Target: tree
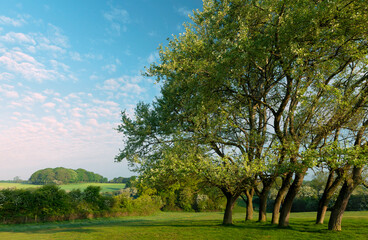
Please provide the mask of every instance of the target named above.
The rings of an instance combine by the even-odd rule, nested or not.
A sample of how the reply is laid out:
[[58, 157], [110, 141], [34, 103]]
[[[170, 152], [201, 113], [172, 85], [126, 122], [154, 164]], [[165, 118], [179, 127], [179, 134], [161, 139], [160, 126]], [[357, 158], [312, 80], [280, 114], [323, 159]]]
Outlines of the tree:
[[107, 179], [100, 175], [92, 172], [87, 171], [83, 169], [78, 169], [76, 170], [59, 167], [54, 169], [48, 168], [39, 170], [32, 174], [29, 180], [31, 184], [63, 184], [81, 182], [107, 182]]
[[[264, 221], [268, 193], [278, 177], [283, 177], [283, 183], [275, 202], [273, 222], [277, 223], [277, 215], [282, 201], [279, 222], [279, 226], [287, 226], [293, 201], [302, 185], [307, 170], [316, 164], [312, 157], [314, 153], [333, 132], [347, 123], [353, 115], [360, 112], [368, 96], [366, 76], [361, 74], [365, 66], [367, 46], [365, 24], [367, 16], [362, 2], [340, 1], [316, 1], [304, 0], [295, 2], [283, 1], [220, 1], [204, 1], [203, 11], [193, 12], [192, 25], [187, 23], [185, 33], [170, 40], [167, 46], [160, 48], [160, 62], [152, 64], [147, 70], [147, 76], [155, 77], [162, 82], [161, 96], [150, 105], [139, 103], [133, 120], [124, 113], [118, 130], [126, 135], [127, 139], [117, 161], [127, 158], [132, 164], [138, 163], [138, 170], [142, 172], [155, 171], [155, 167], [160, 166], [168, 175], [193, 174], [221, 189], [228, 200], [223, 223], [232, 224], [231, 213], [236, 199], [244, 192], [251, 193], [254, 188], [261, 200], [259, 220]], [[189, 162], [173, 170], [165, 165], [171, 161]], [[170, 155], [170, 151], [175, 152], [175, 156]]]
[[365, 134], [364, 135], [365, 131], [368, 126], [368, 120], [365, 119], [362, 123], [358, 130], [356, 134], [354, 145], [346, 154], [347, 164], [352, 169], [349, 169], [351, 172], [346, 178], [342, 187], [340, 191], [337, 199], [332, 209], [330, 218], [328, 226], [329, 230], [334, 230], [341, 231], [341, 226], [342, 218], [350, 197], [352, 193], [363, 181], [362, 174], [363, 168], [366, 164], [368, 160], [366, 156], [367, 156], [367, 142], [363, 142]]
[[324, 190], [322, 188], [323, 193], [320, 197], [317, 211], [316, 224], [323, 224], [328, 205], [331, 199], [336, 191], [343, 181], [345, 177], [347, 168], [346, 162], [342, 159], [345, 155], [343, 154], [344, 150], [343, 148], [339, 147], [339, 130], [336, 130], [335, 136], [334, 136], [332, 144], [327, 144], [321, 149], [320, 153], [322, 160], [321, 164], [322, 168], [325, 164], [329, 172], [327, 176], [323, 176], [322, 174], [319, 174], [320, 179], [314, 179], [314, 185], [320, 185], [323, 181], [325, 184]]

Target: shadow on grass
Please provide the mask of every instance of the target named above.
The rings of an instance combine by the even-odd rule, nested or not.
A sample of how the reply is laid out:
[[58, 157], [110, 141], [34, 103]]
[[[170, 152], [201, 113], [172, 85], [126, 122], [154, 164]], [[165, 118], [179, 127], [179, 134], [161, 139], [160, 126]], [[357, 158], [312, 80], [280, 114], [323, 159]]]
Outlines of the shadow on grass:
[[220, 220], [192, 220], [188, 219], [180, 220], [158, 220], [136, 219], [126, 219], [122, 218], [112, 219], [79, 220], [74, 222], [46, 223], [37, 224], [5, 225], [0, 226], [0, 232], [8, 232], [44, 234], [67, 232], [90, 233], [99, 231], [98, 228], [113, 227], [136, 228], [162, 228], [160, 227], [169, 228], [182, 228], [184, 232], [188, 228], [196, 229], [201, 228], [212, 228], [235, 229], [247, 231], [248, 230], [255, 230], [266, 231], [271, 233], [279, 230], [306, 233], [326, 233], [329, 231], [321, 229], [326, 226], [318, 227], [311, 222], [295, 223], [290, 227], [286, 228], [278, 228], [278, 226], [267, 223], [260, 223], [255, 221], [243, 222], [237, 222], [233, 225], [222, 225]]
[[[197, 220], [193, 221], [187, 220], [167, 221], [153, 220], [145, 220], [141, 219], [131, 220], [125, 220], [120, 218], [118, 219], [114, 219], [85, 221], [67, 222], [62, 222], [30, 224], [18, 224], [0, 225], [0, 232], [34, 233], [40, 234], [41, 233], [71, 232], [97, 232], [92, 228], [115, 227], [128, 227], [138, 228], [142, 227], [146, 228], [153, 227], [168, 227], [185, 228], [189, 227], [194, 228], [199, 228], [208, 227], [221, 226], [217, 220]], [[233, 227], [238, 227], [236, 226], [230, 226]]]
[[[106, 228], [125, 228], [129, 230], [144, 232], [143, 228], [148, 229], [160, 228], [172, 229], [179, 232], [188, 232], [195, 229], [200, 231], [213, 230], [221, 230], [225, 231], [233, 229], [240, 233], [259, 234], [268, 235], [264, 239], [271, 235], [270, 239], [301, 239], [302, 236], [307, 236], [318, 235], [320, 239], [331, 239], [339, 234], [331, 234], [331, 231], [327, 230], [327, 224], [321, 225], [316, 225], [313, 218], [302, 219], [296, 218], [291, 220], [289, 228], [281, 228], [268, 222], [264, 223], [253, 221], [245, 222], [236, 217], [233, 225], [221, 225], [221, 217], [217, 216], [217, 213], [210, 216], [205, 215], [195, 215], [191, 213], [174, 213], [166, 212], [165, 215], [161, 214], [145, 217], [98, 218], [100, 219], [80, 220], [65, 222], [42, 223], [36, 224], [18, 224], [0, 225], [0, 232], [11, 232], [37, 234], [47, 234], [67, 232], [84, 233], [90, 233], [99, 232]], [[348, 234], [355, 234], [355, 237], [361, 238], [362, 234], [368, 234], [368, 230], [362, 230], [368, 227], [368, 221], [361, 221], [361, 219], [355, 218], [347, 220], [343, 225], [344, 233], [340, 236]], [[206, 219], [208, 217], [212, 218]]]

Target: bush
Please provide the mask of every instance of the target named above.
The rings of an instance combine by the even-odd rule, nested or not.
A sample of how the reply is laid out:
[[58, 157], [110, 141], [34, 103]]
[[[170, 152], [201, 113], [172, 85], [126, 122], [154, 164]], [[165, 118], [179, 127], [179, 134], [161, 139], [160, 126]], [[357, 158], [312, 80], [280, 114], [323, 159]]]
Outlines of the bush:
[[143, 195], [141, 196], [140, 196], [132, 202], [133, 207], [134, 211], [135, 212], [140, 215], [148, 215], [158, 211], [162, 208], [163, 205], [160, 197], [156, 196]]
[[130, 192], [126, 192], [122, 194], [114, 197], [114, 207], [115, 211], [121, 212], [125, 212], [126, 214], [137, 215], [148, 215], [158, 211], [163, 207], [163, 203], [160, 197], [158, 196], [151, 196], [147, 194], [144, 194], [134, 199], [129, 193]]
[[66, 192], [55, 185], [46, 185], [37, 189], [34, 193], [34, 203], [36, 204], [35, 213], [36, 216], [40, 216], [43, 219], [50, 217], [62, 216], [71, 212], [71, 202]]

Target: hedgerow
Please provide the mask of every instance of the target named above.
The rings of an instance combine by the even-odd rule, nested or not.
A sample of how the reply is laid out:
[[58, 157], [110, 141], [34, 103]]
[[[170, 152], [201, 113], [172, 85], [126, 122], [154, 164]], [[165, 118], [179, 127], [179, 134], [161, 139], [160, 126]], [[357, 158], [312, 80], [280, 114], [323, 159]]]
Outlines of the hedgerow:
[[89, 186], [84, 191], [74, 190], [68, 192], [55, 185], [46, 185], [36, 189], [6, 189], [0, 190], [0, 221], [3, 223], [25, 223], [36, 222], [59, 221], [99, 217], [104, 217], [128, 215], [147, 215], [159, 210], [162, 206], [161, 198], [154, 196], [144, 195], [134, 198], [126, 194], [121, 194], [114, 196], [102, 195], [100, 192], [101, 188], [97, 186]]

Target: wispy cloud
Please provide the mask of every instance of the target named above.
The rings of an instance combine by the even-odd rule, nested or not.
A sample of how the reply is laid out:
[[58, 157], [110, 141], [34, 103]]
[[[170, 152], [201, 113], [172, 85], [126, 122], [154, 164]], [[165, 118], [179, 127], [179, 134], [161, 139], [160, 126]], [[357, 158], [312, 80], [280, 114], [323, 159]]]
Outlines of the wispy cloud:
[[158, 52], [153, 52], [155, 53], [151, 53], [147, 59], [147, 62], [150, 64], [156, 61], [159, 57], [159, 56]]
[[33, 102], [44, 102], [47, 98], [47, 97], [40, 93], [34, 92], [30, 92], [30, 94], [29, 95]]
[[[59, 28], [51, 24], [46, 25], [47, 36], [40, 32], [33, 32], [27, 33], [10, 31], [0, 36], [0, 47], [3, 42], [3, 46], [0, 50], [0, 69], [3, 73], [0, 75], [0, 79], [10, 79], [16, 77], [20, 77], [20, 80], [27, 80], [41, 83], [48, 80], [65, 80], [69, 79], [75, 81], [76, 77], [72, 74], [68, 65], [64, 63], [65, 59], [64, 55], [69, 47], [69, 41], [68, 37], [64, 35], [62, 29]], [[0, 24], [6, 24], [14, 26], [19, 26], [27, 22], [22, 18], [14, 19], [4, 16], [0, 16]], [[46, 52], [49, 58], [45, 57]]]
[[103, 66], [102, 69], [107, 71], [107, 72], [111, 74], [112, 73], [116, 72], [117, 66], [114, 64], [110, 64]]
[[115, 98], [119, 98], [119, 96], [133, 96], [135, 97], [141, 95], [142, 93], [147, 91], [141, 84], [141, 82], [143, 78], [142, 76], [121, 76], [123, 77], [109, 79], [105, 81], [104, 82], [102, 86], [98, 86], [99, 89], [111, 92], [115, 92]]
[[109, 79], [105, 81], [102, 87], [99, 88], [103, 90], [113, 91], [117, 91], [120, 87], [120, 82], [119, 84], [118, 80], [114, 79]]
[[56, 45], [64, 48], [68, 48], [69, 46], [69, 41], [68, 37], [64, 35], [62, 29], [58, 27], [51, 24], [48, 24], [48, 31], [50, 32], [49, 36], [50, 34], [49, 40]]
[[22, 77], [27, 80], [31, 80], [39, 82], [43, 82], [45, 80], [54, 80], [57, 78], [66, 78], [55, 70], [46, 68], [45, 65], [39, 62], [33, 57], [29, 55], [19, 51], [9, 51], [0, 57], [0, 66], [4, 67], [6, 71], [10, 72], [13, 74], [18, 75]]
[[80, 53], [76, 52], [71, 52], [69, 53], [72, 60], [77, 61], [82, 61]]
[[6, 72], [2, 72], [4, 73], [0, 73], [0, 80], [10, 80], [14, 78], [14, 75]]
[[21, 44], [25, 43], [33, 45], [37, 44], [36, 43], [36, 41], [30, 36], [23, 33], [10, 32], [6, 34], [5, 35], [0, 37], [0, 41], [11, 43]]
[[192, 14], [192, 11], [189, 9], [185, 7], [182, 7], [174, 9], [181, 15], [187, 17]]
[[110, 25], [108, 31], [116, 34], [119, 35], [123, 32], [127, 31], [127, 27], [126, 24], [129, 23], [130, 19], [129, 14], [126, 10], [118, 7], [114, 7], [112, 5], [110, 11], [106, 12], [103, 13], [104, 18], [108, 21]]
[[7, 98], [19, 98], [19, 93], [16, 91], [14, 91], [14, 87], [13, 86], [2, 84], [4, 85], [0, 85], [0, 94], [4, 95]]
[[3, 25], [10, 25], [15, 27], [19, 27], [25, 24], [26, 24], [26, 20], [20, 17], [21, 18], [16, 19], [5, 16], [0, 16], [0, 24]]
[[128, 82], [126, 83], [125, 83], [121, 86], [120, 90], [125, 93], [132, 93], [136, 95], [140, 95], [142, 93], [146, 91], [147, 90], [137, 84]]
[[43, 107], [47, 108], [51, 108], [51, 109], [55, 108], [56, 104], [51, 102], [46, 102], [48, 103], [43, 104]]

